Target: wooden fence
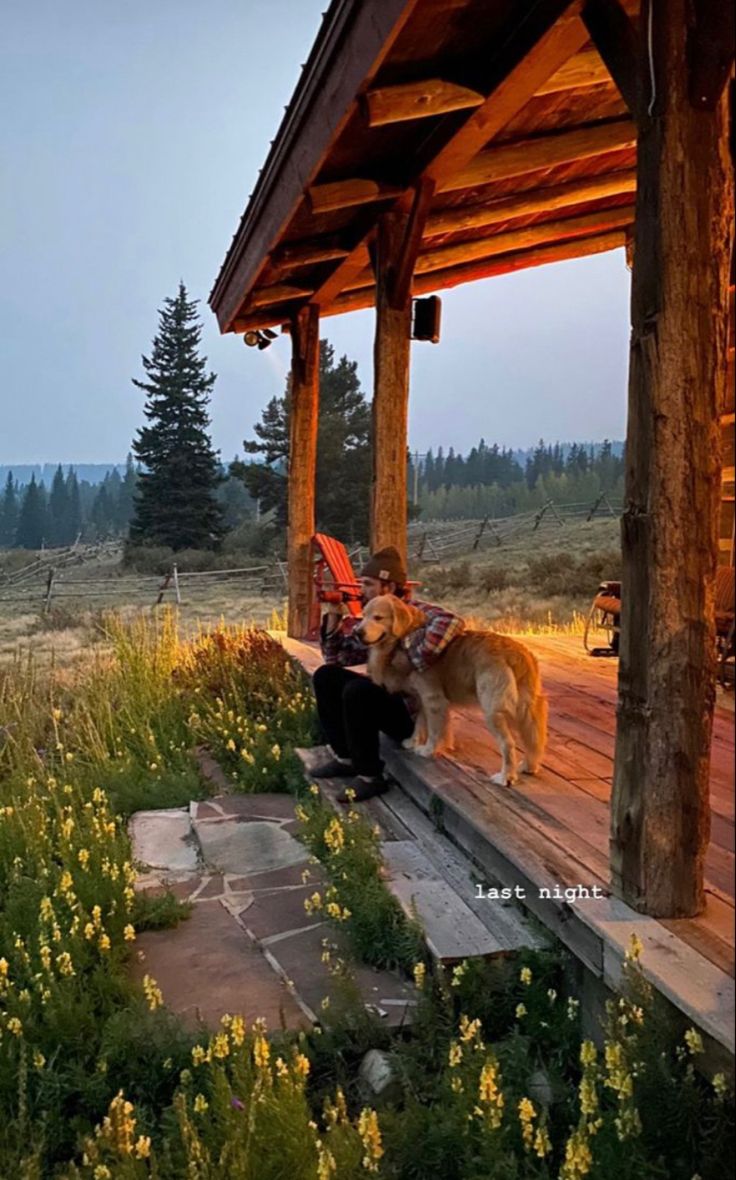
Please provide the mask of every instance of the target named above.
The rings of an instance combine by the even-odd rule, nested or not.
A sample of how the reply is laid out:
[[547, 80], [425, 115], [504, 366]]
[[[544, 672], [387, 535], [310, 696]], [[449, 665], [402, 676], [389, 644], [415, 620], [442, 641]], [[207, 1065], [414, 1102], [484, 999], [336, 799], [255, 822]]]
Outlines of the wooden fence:
[[[0, 574], [0, 604], [11, 604], [48, 613], [54, 604], [69, 600], [103, 603], [107, 600], [156, 605], [166, 602], [180, 603], [211, 588], [232, 585], [242, 592], [273, 596], [287, 593], [288, 571], [285, 561], [272, 561], [235, 568], [198, 571], [181, 571], [175, 563], [165, 575], [144, 575], [118, 570], [105, 574], [93, 567], [123, 554], [121, 542], [104, 542], [94, 546], [76, 546], [44, 552], [16, 572]], [[411, 566], [434, 563], [515, 542], [542, 529], [564, 529], [567, 522], [592, 519], [596, 514], [619, 515], [621, 509], [603, 494], [593, 503], [556, 504], [551, 499], [537, 509], [502, 518], [487, 517], [481, 520], [414, 523], [409, 526], [408, 556]], [[359, 569], [369, 552], [365, 547], [355, 546], [349, 553], [355, 568]], [[75, 569], [71, 578], [69, 572], [80, 565], [91, 565], [90, 574]]]

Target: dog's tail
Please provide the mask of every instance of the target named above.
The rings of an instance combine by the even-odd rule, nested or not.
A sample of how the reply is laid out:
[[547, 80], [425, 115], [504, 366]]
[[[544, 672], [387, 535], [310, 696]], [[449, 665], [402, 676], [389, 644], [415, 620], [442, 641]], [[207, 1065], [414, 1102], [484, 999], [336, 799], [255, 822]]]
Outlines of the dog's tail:
[[548, 717], [548, 701], [542, 690], [541, 680], [537, 660], [532, 653], [525, 650], [523, 668], [514, 668], [518, 692], [518, 705], [516, 719], [526, 758], [526, 768], [529, 773], [536, 774], [546, 746]]

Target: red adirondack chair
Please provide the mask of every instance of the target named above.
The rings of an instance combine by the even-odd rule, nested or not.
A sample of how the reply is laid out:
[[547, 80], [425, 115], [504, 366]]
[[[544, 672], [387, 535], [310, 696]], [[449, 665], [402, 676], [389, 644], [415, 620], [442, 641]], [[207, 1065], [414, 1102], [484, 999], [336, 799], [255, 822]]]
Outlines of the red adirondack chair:
[[[315, 595], [310, 618], [309, 639], [318, 639], [320, 627], [320, 603], [343, 603], [350, 614], [357, 618], [362, 615], [362, 588], [353, 567], [345, 545], [329, 535], [318, 533], [312, 537], [312, 551], [314, 558], [314, 575]], [[407, 588], [417, 586], [418, 582], [407, 582]]]

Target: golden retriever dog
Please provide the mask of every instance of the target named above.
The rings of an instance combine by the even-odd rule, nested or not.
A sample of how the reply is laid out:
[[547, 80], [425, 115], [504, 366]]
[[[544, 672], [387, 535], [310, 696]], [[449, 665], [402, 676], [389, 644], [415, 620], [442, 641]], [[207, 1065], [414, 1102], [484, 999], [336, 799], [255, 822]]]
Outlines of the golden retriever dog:
[[502, 759], [501, 772], [491, 777], [495, 784], [507, 786], [517, 781], [517, 762], [514, 730], [526, 755], [520, 769], [527, 774], [536, 774], [545, 748], [547, 723], [547, 701], [542, 692], [538, 663], [532, 652], [517, 640], [490, 631], [467, 629], [455, 638], [427, 671], [416, 672], [401, 645], [404, 639], [427, 622], [421, 610], [392, 595], [380, 595], [367, 603], [357, 634], [369, 650], [367, 665], [371, 679], [391, 692], [406, 692], [418, 699], [420, 711], [413, 735], [402, 745], [427, 758], [448, 749], [449, 706], [479, 702], [489, 730], [499, 746]]

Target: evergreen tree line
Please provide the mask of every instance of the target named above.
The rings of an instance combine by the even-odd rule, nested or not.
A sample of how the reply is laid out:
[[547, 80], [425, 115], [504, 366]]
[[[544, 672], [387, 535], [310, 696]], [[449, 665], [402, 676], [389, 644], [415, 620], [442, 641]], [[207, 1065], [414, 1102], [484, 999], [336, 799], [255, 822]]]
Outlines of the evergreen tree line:
[[449, 451], [428, 452], [415, 475], [410, 465], [409, 484], [411, 493], [418, 491], [417, 514], [426, 520], [501, 517], [540, 507], [549, 498], [558, 503], [592, 503], [603, 491], [613, 500], [623, 496], [624, 457], [616, 455], [609, 439], [597, 446], [574, 443], [568, 446], [547, 444], [541, 439], [523, 467], [511, 451], [488, 445], [482, 440], [466, 456]]
[[30, 483], [20, 487], [14, 479], [12, 471], [8, 473], [0, 502], [0, 547], [36, 549], [69, 546], [77, 540], [90, 541], [126, 534], [132, 513], [137, 474], [130, 455], [124, 477], [116, 470], [108, 472], [103, 481], [96, 485], [80, 480], [72, 466], [65, 472], [59, 464], [49, 489], [32, 475]]

